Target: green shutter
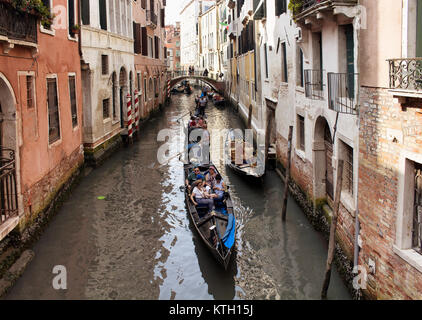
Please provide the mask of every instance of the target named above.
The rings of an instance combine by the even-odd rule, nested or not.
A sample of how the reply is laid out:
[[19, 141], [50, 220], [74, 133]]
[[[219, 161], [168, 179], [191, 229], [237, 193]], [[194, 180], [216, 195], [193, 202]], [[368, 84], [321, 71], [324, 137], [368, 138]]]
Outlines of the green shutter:
[[266, 17], [266, 0], [263, 0], [261, 7], [257, 10], [260, 0], [255, 0], [253, 1], [254, 15], [254, 20], [260, 20]]

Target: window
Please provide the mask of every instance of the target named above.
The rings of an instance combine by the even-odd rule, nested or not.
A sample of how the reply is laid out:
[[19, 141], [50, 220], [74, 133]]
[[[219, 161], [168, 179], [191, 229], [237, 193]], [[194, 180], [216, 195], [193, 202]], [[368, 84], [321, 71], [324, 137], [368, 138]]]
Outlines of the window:
[[106, 1], [104, 0], [99, 0], [99, 7], [100, 21], [100, 25], [101, 29], [106, 30], [107, 30], [107, 18]]
[[353, 186], [353, 176], [354, 178], [353, 170], [354, 172], [353, 161], [354, 157], [353, 156], [353, 148], [348, 145], [340, 140], [340, 146], [339, 144], [340, 152], [340, 158], [344, 160], [343, 179], [343, 183], [342, 190], [346, 192], [350, 195], [354, 195]]
[[298, 115], [297, 120], [297, 124], [298, 130], [297, 134], [298, 138], [297, 145], [298, 149], [302, 151], [305, 151], [305, 121], [303, 116]]
[[57, 78], [47, 78], [47, 99], [48, 109], [49, 131], [49, 142], [50, 144], [60, 139], [60, 127], [59, 108], [58, 103], [57, 82]]
[[[51, 0], [42, 0], [43, 5], [49, 9], [48, 11], [51, 12]], [[51, 25], [51, 24], [44, 23], [42, 24], [43, 28], [50, 30], [52, 30]]]
[[281, 81], [284, 82], [288, 82], [288, 76], [287, 63], [287, 59], [286, 44], [284, 41], [281, 45], [281, 52], [282, 58], [281, 56], [282, 61], [281, 68], [282, 66]]
[[414, 250], [421, 254], [422, 254], [422, 165], [415, 162], [414, 167], [415, 167], [414, 174], [414, 204], [413, 220], [412, 241], [412, 245]]
[[148, 93], [147, 88], [147, 81], [145, 77], [144, 82], [144, 100], [146, 103], [147, 99], [147, 91]]
[[89, 25], [90, 23], [90, 4], [90, 0], [81, 0], [81, 7], [82, 13], [81, 11], [82, 24], [85, 25]]
[[32, 76], [26, 76], [27, 95], [27, 108], [32, 108], [35, 106], [34, 103], [34, 77]]
[[153, 48], [153, 38], [148, 36], [148, 57], [152, 58], [154, 57]]
[[75, 26], [75, 0], [68, 0], [68, 30], [69, 36], [74, 37], [75, 37], [75, 34], [73, 32], [73, 26]]
[[71, 108], [72, 126], [75, 127], [76, 127], [78, 123], [77, 114], [76, 92], [76, 78], [73, 74], [72, 76], [69, 76], [69, 84], [70, 104]]
[[113, 119], [117, 119], [117, 110], [116, 106], [117, 88], [117, 76], [115, 72], [113, 72], [112, 77], [112, 101], [113, 115]]
[[139, 73], [137, 73], [137, 89], [139, 94], [140, 94], [142, 89], [141, 84], [142, 83], [141, 80], [141, 74]]
[[149, 88], [148, 95], [151, 100], [153, 93], [153, 82], [151, 77], [149, 80], [148, 86]]
[[108, 55], [101, 55], [101, 63], [102, 71], [102, 75], [108, 75], [109, 71], [108, 64]]
[[301, 50], [298, 46], [297, 53], [298, 51], [297, 60], [297, 86], [304, 87], [304, 58], [302, 48]]
[[281, 14], [286, 13], [287, 9], [287, 5], [286, 0], [275, 0], [275, 14], [276, 16], [280, 16]]
[[103, 102], [103, 119], [107, 119], [110, 118], [110, 111], [109, 113], [110, 109], [109, 107], [110, 103], [110, 99], [104, 99]]

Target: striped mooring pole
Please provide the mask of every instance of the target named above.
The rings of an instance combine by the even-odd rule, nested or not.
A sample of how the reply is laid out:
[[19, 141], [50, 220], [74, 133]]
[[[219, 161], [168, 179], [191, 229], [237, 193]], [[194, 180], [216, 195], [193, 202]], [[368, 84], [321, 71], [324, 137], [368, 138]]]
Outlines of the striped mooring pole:
[[135, 100], [134, 104], [135, 110], [135, 131], [138, 132], [139, 128], [139, 98], [139, 94], [137, 90], [135, 90], [134, 94], [135, 96]]
[[169, 99], [170, 97], [170, 79], [168, 79], [167, 84], [167, 95]]
[[133, 136], [133, 129], [132, 112], [132, 99], [130, 94], [128, 94], [127, 97], [127, 108], [128, 126], [128, 136], [130, 140]]

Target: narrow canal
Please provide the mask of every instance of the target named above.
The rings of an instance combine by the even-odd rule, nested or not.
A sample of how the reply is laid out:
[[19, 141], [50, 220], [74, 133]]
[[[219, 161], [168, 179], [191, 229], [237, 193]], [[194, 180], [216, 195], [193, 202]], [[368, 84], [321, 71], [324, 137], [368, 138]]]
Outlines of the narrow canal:
[[[194, 96], [179, 95], [172, 98], [172, 103], [160, 114], [143, 126], [139, 141], [115, 154], [96, 170], [87, 169], [81, 183], [75, 189], [33, 248], [35, 256], [23, 275], [5, 298], [14, 299], [319, 299], [326, 262], [327, 246], [322, 236], [313, 229], [293, 199], [289, 200], [287, 224], [281, 224], [281, 199], [284, 186], [275, 172], [268, 172], [263, 185], [252, 185], [221, 165], [216, 164], [226, 183], [230, 186], [238, 225], [237, 250], [229, 270], [225, 272], [206, 249], [190, 222], [184, 203], [184, 194], [179, 190], [183, 183], [183, 165], [176, 157], [163, 167], [157, 166], [157, 150], [164, 142], [156, 142], [159, 130], [168, 128], [175, 134], [179, 133], [181, 124], [176, 121], [194, 106]], [[238, 115], [229, 108], [221, 110], [217, 109], [210, 103], [207, 109], [209, 129], [244, 128]], [[352, 298], [334, 269], [328, 299], [348, 299]], [[66, 266], [67, 274], [67, 290], [55, 290], [51, 284], [55, 275], [51, 272], [56, 265]], [[99, 200], [100, 195], [106, 199]]]

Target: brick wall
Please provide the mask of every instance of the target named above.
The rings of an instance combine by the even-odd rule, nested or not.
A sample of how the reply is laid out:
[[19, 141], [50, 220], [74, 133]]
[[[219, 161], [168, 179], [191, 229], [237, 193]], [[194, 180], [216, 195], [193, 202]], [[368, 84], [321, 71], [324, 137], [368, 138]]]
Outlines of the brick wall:
[[[369, 270], [368, 262], [370, 258], [377, 263], [375, 274], [368, 276], [368, 288], [364, 293], [368, 298], [387, 299], [422, 299], [422, 274], [392, 251], [396, 240], [396, 226], [398, 210], [399, 175], [400, 170], [399, 157], [403, 151], [422, 153], [422, 142], [421, 133], [409, 136], [407, 128], [422, 127], [422, 105], [415, 100], [404, 110], [386, 89], [366, 88], [361, 89], [360, 136], [359, 175], [359, 205], [361, 229], [362, 247], [359, 258], [359, 263]], [[392, 132], [404, 134], [402, 138], [397, 133], [398, 139], [393, 138]]]

